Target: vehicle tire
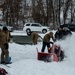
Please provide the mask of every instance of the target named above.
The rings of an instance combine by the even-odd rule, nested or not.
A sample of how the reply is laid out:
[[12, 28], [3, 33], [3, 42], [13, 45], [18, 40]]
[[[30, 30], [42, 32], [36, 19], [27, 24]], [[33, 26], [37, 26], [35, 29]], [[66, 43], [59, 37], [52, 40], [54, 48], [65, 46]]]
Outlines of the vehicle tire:
[[30, 36], [31, 36], [31, 32], [27, 32], [27, 35]]
[[42, 33], [46, 33], [47, 31], [48, 30], [44, 29], [43, 28]]
[[32, 31], [30, 29], [26, 29], [27, 34], [28, 33]]
[[31, 30], [29, 29], [27, 29], [26, 32], [29, 37], [31, 34]]

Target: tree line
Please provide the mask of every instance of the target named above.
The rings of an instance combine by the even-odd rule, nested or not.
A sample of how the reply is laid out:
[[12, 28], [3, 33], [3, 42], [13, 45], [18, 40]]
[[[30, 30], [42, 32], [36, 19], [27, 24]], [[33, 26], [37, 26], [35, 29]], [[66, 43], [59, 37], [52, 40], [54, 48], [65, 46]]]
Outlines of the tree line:
[[[70, 21], [71, 23], [74, 22], [74, 11], [75, 13], [74, 4], [75, 3], [74, 0], [0, 0], [1, 1], [0, 8], [2, 9], [3, 17], [2, 21], [3, 21], [8, 25], [12, 26], [17, 29], [22, 28], [24, 24], [24, 23], [29, 22], [37, 22], [42, 24], [43, 25], [50, 26], [54, 29], [58, 27], [60, 24], [65, 23], [67, 22], [67, 19], [69, 23]], [[70, 14], [69, 16], [71, 17], [68, 19], [68, 14]]]

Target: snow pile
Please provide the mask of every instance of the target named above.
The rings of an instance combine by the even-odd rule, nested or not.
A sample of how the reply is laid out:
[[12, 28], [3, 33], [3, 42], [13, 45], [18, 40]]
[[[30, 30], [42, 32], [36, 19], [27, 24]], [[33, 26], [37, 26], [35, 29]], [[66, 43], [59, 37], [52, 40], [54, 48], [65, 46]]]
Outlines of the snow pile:
[[[9, 44], [10, 46], [9, 50], [10, 52], [11, 58], [12, 56], [12, 62], [14, 62], [10, 65], [8, 65], [12, 68], [9, 68], [5, 66], [0, 64], [0, 67], [2, 67], [6, 69], [9, 73], [8, 75], [75, 75], [75, 63], [74, 65], [75, 61], [75, 49], [74, 51], [75, 47], [75, 43], [74, 45], [75, 39], [75, 34], [74, 32], [72, 36], [67, 38], [64, 40], [57, 41], [55, 44], [57, 44], [61, 46], [62, 50], [66, 51], [65, 52], [66, 57], [65, 57], [64, 61], [60, 62], [56, 63], [58, 62], [45, 63], [47, 62], [39, 61], [37, 59], [37, 55], [36, 46], [40, 52], [42, 47], [42, 42], [40, 42], [36, 45], [20, 45], [15, 43]], [[47, 47], [45, 51], [46, 53], [47, 51]]]

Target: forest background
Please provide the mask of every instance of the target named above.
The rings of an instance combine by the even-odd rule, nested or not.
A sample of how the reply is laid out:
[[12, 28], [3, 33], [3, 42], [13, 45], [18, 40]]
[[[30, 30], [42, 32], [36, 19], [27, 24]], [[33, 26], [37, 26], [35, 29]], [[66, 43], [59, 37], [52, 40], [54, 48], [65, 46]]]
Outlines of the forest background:
[[25, 23], [28, 22], [37, 22], [42, 24], [42, 25], [51, 27], [51, 29], [55, 29], [60, 25], [66, 23], [75, 23], [75, 13], [74, 15], [75, 11], [75, 1], [73, 0], [0, 0], [0, 11], [2, 12], [2, 16], [1, 14], [2, 18], [0, 19], [0, 23], [4, 23], [6, 24], [14, 27], [14, 29], [22, 29]]

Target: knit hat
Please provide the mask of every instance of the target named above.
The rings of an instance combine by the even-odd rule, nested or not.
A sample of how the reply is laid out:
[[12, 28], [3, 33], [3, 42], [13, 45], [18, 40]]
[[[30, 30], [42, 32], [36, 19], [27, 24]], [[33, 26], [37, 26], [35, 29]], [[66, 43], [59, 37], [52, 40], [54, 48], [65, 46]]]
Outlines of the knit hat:
[[3, 28], [4, 31], [8, 31], [8, 29], [5, 25]]
[[48, 34], [53, 36], [53, 32], [51, 32]]

